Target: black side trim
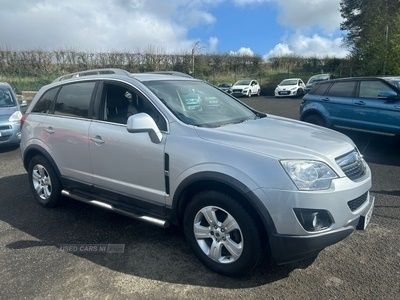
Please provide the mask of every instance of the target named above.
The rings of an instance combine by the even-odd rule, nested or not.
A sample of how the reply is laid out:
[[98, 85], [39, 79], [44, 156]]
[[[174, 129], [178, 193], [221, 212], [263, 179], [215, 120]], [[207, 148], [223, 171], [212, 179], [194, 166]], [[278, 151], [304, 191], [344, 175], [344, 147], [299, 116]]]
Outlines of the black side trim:
[[49, 153], [43, 148], [37, 145], [31, 145], [27, 147], [23, 153], [23, 164], [26, 171], [28, 171], [29, 163], [30, 159], [34, 156], [39, 154], [40, 155], [44, 156], [52, 165], [58, 177], [61, 178], [61, 174], [55, 162]]
[[154, 216], [155, 217], [164, 219], [166, 215], [165, 206], [161, 204], [157, 204], [134, 198], [111, 191], [100, 188], [96, 186], [70, 179], [71, 178], [61, 177], [61, 181], [64, 188], [65, 188], [72, 193], [87, 199], [95, 199], [105, 203], [109, 204], [118, 209], [137, 214]]
[[164, 170], [165, 184], [165, 188], [166, 194], [170, 195], [170, 190], [169, 173], [169, 156], [166, 152], [164, 155]]
[[[185, 179], [178, 187], [175, 192], [173, 197], [172, 212], [175, 214], [180, 214], [180, 208], [187, 199], [185, 199], [185, 192], [192, 186], [203, 181], [210, 181], [223, 184], [229, 187], [240, 194], [251, 206], [260, 217], [264, 227], [270, 237], [277, 231], [271, 217], [266, 207], [261, 202], [259, 198], [245, 185], [241, 182], [225, 174], [214, 172], [209, 172], [207, 171], [194, 174]], [[179, 216], [179, 215], [172, 215], [173, 219], [177, 221]]]

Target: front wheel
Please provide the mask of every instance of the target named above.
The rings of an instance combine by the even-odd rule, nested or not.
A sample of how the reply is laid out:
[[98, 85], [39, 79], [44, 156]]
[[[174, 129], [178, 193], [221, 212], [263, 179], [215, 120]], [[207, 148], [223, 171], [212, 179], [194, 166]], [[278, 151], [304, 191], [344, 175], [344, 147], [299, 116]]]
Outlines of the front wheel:
[[259, 229], [254, 219], [245, 208], [241, 206], [237, 200], [225, 194], [215, 191], [206, 191], [195, 195], [185, 210], [184, 219], [184, 230], [186, 238], [196, 255], [205, 265], [214, 271], [229, 276], [245, 274], [253, 270], [263, 257], [263, 244], [267, 244], [267, 236], [261, 237]]
[[316, 114], [311, 114], [307, 116], [304, 119], [305, 122], [320, 126], [326, 127], [326, 123], [324, 119], [320, 116]]

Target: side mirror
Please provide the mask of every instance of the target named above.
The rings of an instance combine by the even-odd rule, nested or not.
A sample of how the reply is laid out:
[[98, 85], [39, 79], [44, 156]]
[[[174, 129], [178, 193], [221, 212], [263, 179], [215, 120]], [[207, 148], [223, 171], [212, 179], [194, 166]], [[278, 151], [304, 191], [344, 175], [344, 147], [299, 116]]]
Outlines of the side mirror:
[[152, 142], [157, 143], [161, 143], [162, 139], [162, 134], [159, 129], [152, 117], [145, 113], [140, 113], [132, 115], [128, 118], [127, 125], [127, 131], [131, 133], [149, 132], [148, 133]]
[[380, 99], [393, 100], [397, 100], [398, 98], [398, 94], [394, 91], [381, 91], [380, 93], [379, 91], [378, 98]]

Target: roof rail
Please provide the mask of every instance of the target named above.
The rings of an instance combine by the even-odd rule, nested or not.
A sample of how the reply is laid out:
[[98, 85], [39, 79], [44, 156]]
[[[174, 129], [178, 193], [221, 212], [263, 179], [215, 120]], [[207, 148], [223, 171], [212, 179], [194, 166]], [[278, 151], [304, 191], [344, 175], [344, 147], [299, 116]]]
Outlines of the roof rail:
[[183, 77], [192, 78], [193, 78], [193, 77], [185, 73], [176, 71], [154, 71], [152, 72], [145, 72], [151, 74], [170, 75]]
[[112, 68], [109, 68], [105, 69], [95, 69], [72, 73], [61, 76], [55, 79], [53, 82], [57, 82], [69, 79], [82, 77], [87, 76], [111, 74], [118, 75], [123, 75], [128, 76], [131, 74], [127, 71], [122, 69]]

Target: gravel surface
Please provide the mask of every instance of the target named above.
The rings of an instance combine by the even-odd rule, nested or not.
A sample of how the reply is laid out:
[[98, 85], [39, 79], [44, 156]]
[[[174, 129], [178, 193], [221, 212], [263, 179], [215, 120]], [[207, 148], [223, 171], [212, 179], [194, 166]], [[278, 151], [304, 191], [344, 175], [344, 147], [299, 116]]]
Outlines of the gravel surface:
[[[269, 266], [266, 262], [250, 276], [236, 279], [221, 276], [206, 269], [195, 257], [185, 243], [183, 236], [179, 231], [161, 229], [70, 200], [57, 209], [45, 209], [36, 204], [29, 189], [26, 173], [21, 164], [19, 149], [0, 148], [0, 299], [27, 298], [196, 298], [280, 298], [290, 299], [327, 298], [400, 299], [400, 166], [399, 143], [392, 139], [350, 133], [369, 163], [373, 173], [373, 193], [376, 197], [376, 207], [370, 224], [366, 231], [358, 231], [343, 241], [326, 249], [314, 260], [281, 267]], [[297, 119], [300, 99], [277, 99], [261, 97], [243, 100], [259, 110]], [[60, 244], [125, 244], [124, 253], [99, 253], [81, 252], [70, 253], [60, 250]]]

